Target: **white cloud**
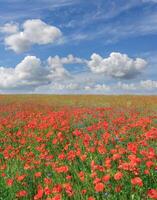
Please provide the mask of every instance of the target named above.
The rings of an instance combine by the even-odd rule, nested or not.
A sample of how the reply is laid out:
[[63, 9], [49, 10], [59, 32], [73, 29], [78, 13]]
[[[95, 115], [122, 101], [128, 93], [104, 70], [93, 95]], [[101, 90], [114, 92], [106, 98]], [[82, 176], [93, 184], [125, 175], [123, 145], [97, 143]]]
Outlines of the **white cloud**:
[[134, 83], [126, 83], [118, 82], [118, 84], [114, 86], [115, 89], [119, 89], [127, 91], [145, 91], [157, 89], [157, 81], [151, 80], [141, 80], [140, 82]]
[[16, 52], [16, 53], [20, 53], [25, 51], [29, 49], [31, 45], [31, 43], [25, 36], [23, 32], [19, 32], [21, 33], [14, 34], [9, 36], [5, 38], [5, 43], [8, 49], [10, 49]]
[[70, 54], [66, 57], [64, 57], [60, 59], [63, 64], [68, 64], [75, 63], [82, 64], [86, 62], [86, 60], [81, 58], [75, 57], [71, 54]]
[[157, 89], [157, 81], [149, 80], [144, 80], [146, 81], [141, 81], [140, 83], [140, 87], [144, 89], [150, 90], [153, 89]]
[[85, 60], [77, 57], [74, 57], [74, 56], [70, 54], [71, 55], [69, 55], [66, 57], [64, 57], [60, 58], [59, 56], [51, 57], [48, 58], [48, 64], [50, 68], [51, 73], [50, 73], [49, 77], [53, 77], [55, 73], [55, 77], [56, 75], [59, 76], [69, 76], [69, 75], [68, 71], [64, 68], [64, 65], [69, 64], [82, 64], [86, 62]]
[[92, 89], [91, 86], [86, 85], [84, 88], [86, 91], [87, 89], [87, 91]]
[[88, 86], [90, 85], [85, 85], [83, 89], [87, 91], [94, 92], [101, 92], [99, 93], [104, 92], [108, 92], [112, 89], [111, 88], [109, 85], [103, 84], [94, 84], [96, 85]]
[[0, 67], [0, 88], [3, 88], [1, 89], [5, 88], [12, 87], [12, 85], [16, 83], [16, 81], [15, 72], [13, 68], [8, 68]]
[[58, 77], [65, 76], [69, 76], [69, 74], [67, 70], [63, 67], [63, 64], [59, 56], [54, 56], [56, 57], [49, 57], [48, 60], [48, 64], [50, 69], [50, 73], [49, 76], [52, 80], [54, 76], [60, 76]]
[[132, 90], [136, 90], [137, 88], [137, 86], [133, 83], [128, 83], [130, 84], [119, 82], [118, 83], [115, 87], [116, 89], [120, 89], [128, 91]]
[[116, 94], [121, 94], [125, 93], [130, 94], [148, 94], [146, 93], [152, 94], [156, 94], [157, 92], [157, 81], [151, 80], [142, 80], [140, 81], [135, 83], [133, 82], [126, 83], [124, 82], [120, 82], [109, 84], [103, 84], [105, 83], [98, 84], [94, 84], [90, 86], [89, 85], [85, 85], [81, 88], [83, 89], [84, 88], [85, 91], [87, 91], [87, 93], [94, 93], [101, 94], [105, 93]]
[[87, 83], [81, 83], [81, 84], [73, 82], [74, 81], [70, 81], [64, 82], [66, 81], [62, 81], [58, 82], [53, 82], [50, 84], [46, 86], [43, 86], [36, 88], [35, 92], [48, 93], [73, 93], [77, 94], [86, 93], [106, 93], [110, 92], [111, 88], [111, 87], [105, 84], [99, 84], [87, 85]]
[[35, 82], [36, 80], [36, 82], [40, 81], [39, 82], [43, 81], [48, 74], [48, 69], [47, 69], [43, 67], [40, 59], [34, 56], [28, 56], [24, 58], [21, 63], [18, 64], [15, 69], [15, 73], [17, 74], [20, 79], [30, 81], [31, 83], [31, 81]]
[[32, 20], [28, 20], [23, 24], [24, 34], [29, 41], [33, 44], [44, 44], [53, 43], [57, 38], [61, 36], [61, 32], [57, 27], [53, 26], [51, 26], [47, 24], [39, 19], [36, 19]]
[[[72, 55], [68, 55], [67, 57], [61, 57], [57, 56], [53, 57], [49, 57], [46, 62], [42, 62], [40, 59], [35, 56], [27, 56], [18, 64], [13, 68], [13, 67], [8, 68], [4, 67], [0, 67], [0, 89], [18, 89], [22, 90], [26, 88], [30, 89], [34, 89], [37, 87], [50, 84], [54, 81], [62, 80], [62, 81], [71, 77], [69, 71], [65, 69], [64, 65], [68, 64], [79, 63], [84, 62], [81, 59]], [[70, 89], [74, 87], [75, 83], [68, 83], [70, 84], [66, 87]]]
[[23, 31], [15, 33], [5, 37], [5, 43], [8, 48], [16, 52], [16, 53], [20, 53], [26, 51], [30, 48], [30, 46], [34, 44], [43, 45], [53, 43], [60, 39], [62, 35], [61, 31], [57, 27], [49, 25], [39, 19], [31, 19], [33, 20], [28, 20], [24, 22], [23, 27]]
[[78, 84], [74, 83], [62, 84], [64, 83], [55, 83], [51, 85], [50, 88], [50, 89], [57, 90], [75, 90], [80, 89], [80, 86]]
[[91, 86], [89, 86], [85, 84], [72, 83], [72, 82], [70, 83], [55, 83], [51, 85], [51, 89], [62, 90], [89, 90], [93, 91], [91, 90], [96, 91], [108, 91], [110, 90], [110, 86], [109, 86], [105, 84], [98, 84]]
[[9, 34], [17, 33], [19, 29], [18, 24], [12, 23], [6, 23], [4, 26], [0, 27], [0, 32], [1, 32]]
[[135, 83], [131, 82], [131, 83], [120, 82], [113, 84], [98, 84], [91, 86], [87, 86], [89, 85], [84, 86], [84, 89], [88, 91], [99, 91], [101, 93], [105, 92], [116, 93], [121, 93], [125, 92], [130, 93], [134, 93], [138, 94], [143, 93], [152, 92], [152, 94], [157, 92], [157, 81], [151, 80], [142, 80], [140, 81]]
[[147, 63], [144, 59], [138, 58], [134, 59], [130, 58], [125, 54], [123, 54], [116, 52], [112, 52], [109, 56], [108, 58], [104, 58], [94, 52], [91, 56], [91, 60], [89, 60], [88, 65], [92, 72], [95, 73], [104, 73], [105, 75], [117, 78], [134, 78], [137, 74], [141, 73], [144, 68], [145, 68]]
[[110, 90], [110, 86], [109, 86], [105, 84], [98, 84], [94, 86], [95, 91], [96, 90], [100, 90], [101, 92], [101, 90], [108, 91]]
[[42, 67], [40, 59], [39, 59], [34, 56], [26, 56], [22, 61], [22, 62], [15, 66], [17, 67], [13, 68], [8, 68], [0, 67], [0, 88], [5, 89], [9, 89], [21, 87], [22, 90], [23, 88], [24, 87], [35, 87], [42, 84], [48, 84], [49, 82], [48, 78], [47, 80], [48, 70]]
[[[112, 53], [109, 58], [103, 58], [97, 54], [93, 54], [90, 61], [80, 58], [76, 57], [71, 54], [65, 57], [61, 57], [57, 56], [52, 57], [50, 56], [46, 61], [42, 61], [35, 56], [27, 56], [18, 64], [14, 67], [0, 67], [0, 91], [9, 92], [7, 91], [26, 92], [31, 92], [29, 91], [48, 93], [55, 93], [59, 92], [64, 93], [83, 93], [93, 93], [97, 94], [114, 93], [153, 93], [157, 92], [157, 80], [142, 80], [138, 82], [123, 81], [116, 82], [116, 81], [112, 82], [110, 76], [118, 78], [131, 77], [135, 77], [135, 72], [138, 73], [144, 68], [145, 61], [139, 58], [137, 58], [134, 60], [123, 54]], [[86, 65], [87, 71], [77, 71], [76, 74], [70, 73], [70, 71], [66, 69], [66, 65], [70, 65], [79, 64]], [[99, 70], [93, 73], [88, 69], [89, 63], [93, 65], [91, 66], [98, 67]], [[104, 64], [110, 69], [106, 68], [104, 72]], [[123, 76], [118, 76], [122, 74], [123, 72]], [[124, 69], [120, 67], [122, 65]], [[106, 75], [110, 77], [104, 76]]]

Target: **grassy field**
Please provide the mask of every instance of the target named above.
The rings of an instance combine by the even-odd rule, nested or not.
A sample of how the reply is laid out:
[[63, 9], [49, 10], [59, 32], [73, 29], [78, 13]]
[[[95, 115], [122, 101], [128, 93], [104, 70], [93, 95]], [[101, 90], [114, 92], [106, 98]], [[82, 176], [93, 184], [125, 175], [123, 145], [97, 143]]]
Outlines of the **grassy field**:
[[112, 200], [142, 200], [157, 199], [157, 96], [132, 96], [128, 95], [124, 96], [78, 95], [0, 95], [0, 200], [35, 200], [39, 199], [44, 200], [99, 200], [103, 199]]
[[29, 95], [0, 95], [0, 103], [1, 105], [5, 104], [9, 104], [13, 103], [17, 104], [32, 103], [48, 106], [59, 107], [65, 106], [86, 107], [131, 107], [142, 108], [142, 110], [147, 109], [151, 109], [156, 110], [157, 108], [157, 96], [148, 96], [118, 95], [67, 95], [31, 95], [27, 94]]

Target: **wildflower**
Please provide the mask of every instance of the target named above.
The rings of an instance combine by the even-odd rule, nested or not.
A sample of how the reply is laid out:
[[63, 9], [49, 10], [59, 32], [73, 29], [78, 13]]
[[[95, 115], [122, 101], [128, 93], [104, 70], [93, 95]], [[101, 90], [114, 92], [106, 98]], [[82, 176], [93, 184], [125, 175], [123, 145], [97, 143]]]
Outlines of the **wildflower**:
[[87, 199], [90, 200], [95, 200], [95, 198], [91, 196]]
[[114, 161], [120, 159], [121, 157], [121, 155], [117, 153], [118, 154], [114, 154], [112, 157], [112, 158]]
[[75, 136], [81, 136], [81, 132], [77, 129], [75, 130], [74, 130], [72, 134]]
[[75, 152], [72, 150], [70, 150], [67, 154], [67, 159], [70, 160], [74, 160], [76, 156]]
[[110, 175], [104, 175], [102, 178], [102, 179], [104, 182], [108, 182], [110, 179]]
[[85, 177], [85, 175], [83, 171], [81, 171], [78, 175], [81, 181], [84, 181]]
[[150, 168], [154, 165], [154, 162], [150, 161], [147, 161], [146, 164], [147, 167]]
[[80, 157], [81, 161], [85, 161], [87, 157], [87, 155], [85, 153], [84, 155], [80, 155]]
[[98, 150], [99, 154], [103, 154], [102, 155], [106, 153], [106, 148], [102, 145], [100, 146], [99, 146], [97, 150]]
[[13, 179], [8, 179], [7, 178], [6, 183], [8, 186], [12, 186], [13, 184]]
[[44, 193], [47, 195], [50, 195], [51, 193], [51, 189], [50, 191], [49, 187], [45, 187], [44, 189]]
[[66, 166], [61, 166], [57, 168], [56, 169], [57, 172], [60, 173], [64, 173], [68, 172], [69, 169], [68, 166], [64, 165]]
[[27, 196], [28, 193], [26, 192], [28, 191], [22, 190], [16, 193], [17, 198], [18, 197], [23, 197]]
[[115, 192], [120, 192], [122, 190], [122, 186], [120, 185], [119, 185], [115, 188]]
[[37, 200], [42, 198], [43, 196], [43, 190], [41, 186], [39, 184], [37, 192], [38, 193], [34, 196], [34, 200]]
[[62, 200], [61, 194], [59, 194], [55, 195], [55, 196], [50, 199], [52, 200]]
[[65, 190], [65, 191], [69, 197], [73, 196], [74, 193], [72, 187], [70, 183], [65, 183], [63, 186]]
[[93, 184], [96, 184], [100, 182], [101, 180], [101, 179], [96, 177], [93, 182]]
[[105, 167], [109, 169], [110, 167], [111, 169], [111, 159], [110, 158], [106, 158], [105, 163]]
[[117, 172], [114, 176], [115, 181], [116, 180], [120, 180], [123, 176], [124, 175], [120, 172]]
[[95, 173], [94, 171], [90, 176], [92, 177], [90, 178], [95, 178], [97, 175], [96, 171]]
[[23, 180], [26, 176], [25, 174], [17, 177], [17, 181], [19, 181], [19, 182]]
[[5, 164], [0, 166], [0, 170], [3, 170], [7, 168], [7, 166]]
[[138, 145], [136, 143], [130, 142], [129, 142], [127, 146], [128, 150], [135, 154], [136, 154], [138, 149]]
[[53, 187], [52, 192], [55, 193], [60, 193], [62, 190], [62, 186], [59, 184], [57, 184]]
[[41, 172], [36, 172], [34, 175], [36, 178], [41, 177]]
[[81, 192], [82, 194], [86, 194], [87, 190], [85, 189], [84, 188]]
[[1, 176], [4, 177], [7, 175], [4, 173], [2, 173]]
[[144, 170], [144, 174], [150, 175], [148, 174], [150, 174], [149, 170], [145, 169], [147, 170]]
[[148, 193], [148, 197], [153, 199], [157, 199], [157, 189], [152, 189], [148, 190], [147, 195]]
[[143, 183], [141, 179], [142, 178], [136, 177], [132, 179], [131, 178], [131, 182], [134, 186], [135, 185], [143, 186]]
[[100, 182], [96, 184], [95, 187], [95, 191], [98, 192], [102, 192], [104, 189], [104, 184]]
[[67, 156], [63, 153], [61, 153], [58, 157], [59, 159], [64, 160], [66, 157]]
[[108, 122], [104, 121], [103, 124], [104, 130], [107, 130], [108, 128]]
[[45, 184], [50, 185], [52, 183], [52, 179], [50, 178], [44, 178], [44, 182]]
[[67, 175], [66, 178], [66, 180], [71, 180], [72, 178], [72, 176], [71, 175]]

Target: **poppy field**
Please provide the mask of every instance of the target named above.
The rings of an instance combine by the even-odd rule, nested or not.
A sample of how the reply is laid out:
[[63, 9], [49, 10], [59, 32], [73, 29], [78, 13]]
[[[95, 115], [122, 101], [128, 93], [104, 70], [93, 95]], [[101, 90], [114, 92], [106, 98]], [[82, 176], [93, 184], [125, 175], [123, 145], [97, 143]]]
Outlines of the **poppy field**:
[[86, 200], [146, 200], [157, 199], [157, 96], [94, 96], [90, 95], [86, 96], [82, 95], [78, 96], [24, 95], [0, 95], [0, 200]]

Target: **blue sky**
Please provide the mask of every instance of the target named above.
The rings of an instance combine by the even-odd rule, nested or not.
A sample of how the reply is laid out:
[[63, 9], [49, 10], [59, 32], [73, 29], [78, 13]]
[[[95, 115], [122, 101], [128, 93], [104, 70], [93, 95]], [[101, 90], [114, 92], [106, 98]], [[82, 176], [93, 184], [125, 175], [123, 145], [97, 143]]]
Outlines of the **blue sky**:
[[0, 93], [76, 93], [125, 94], [129, 93], [140, 94], [157, 94], [157, 0], [96, 0], [98, 1], [90, 0], [85, 1], [83, 0], [0, 0]]

